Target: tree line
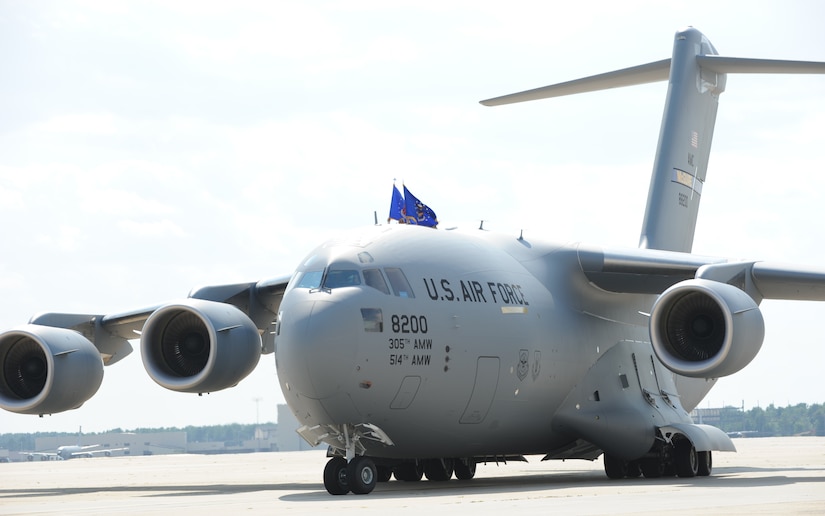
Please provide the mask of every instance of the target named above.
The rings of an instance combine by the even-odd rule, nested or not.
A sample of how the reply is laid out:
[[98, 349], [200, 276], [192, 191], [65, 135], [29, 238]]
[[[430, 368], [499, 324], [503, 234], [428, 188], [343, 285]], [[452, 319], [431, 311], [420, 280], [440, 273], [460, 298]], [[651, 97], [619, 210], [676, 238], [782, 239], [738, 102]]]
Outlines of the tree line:
[[770, 436], [813, 435], [820, 436], [825, 436], [825, 405], [821, 404], [809, 405], [802, 403], [783, 407], [777, 407], [772, 404], [765, 408], [756, 407], [744, 412], [741, 408], [728, 406], [720, 409], [720, 421], [716, 426], [727, 432], [749, 432], [743, 435]]
[[[741, 435], [768, 436], [781, 436], [808, 435], [825, 436], [825, 404], [802, 404], [783, 407], [776, 407], [772, 404], [765, 408], [755, 407], [745, 412], [740, 408], [729, 406], [719, 409], [719, 421], [712, 423], [728, 433], [745, 432]], [[84, 435], [98, 435], [102, 433], [133, 433], [140, 434], [166, 432], [186, 432], [188, 442], [240, 442], [255, 438], [255, 430], [260, 427], [275, 428], [276, 423], [266, 423], [261, 425], [232, 423], [223, 425], [151, 428], [138, 428], [131, 430], [116, 428], [107, 432], [93, 433], [84, 433]], [[13, 451], [27, 451], [35, 449], [35, 439], [39, 437], [76, 436], [74, 433], [40, 432], [31, 434], [19, 433], [0, 434], [0, 447]]]

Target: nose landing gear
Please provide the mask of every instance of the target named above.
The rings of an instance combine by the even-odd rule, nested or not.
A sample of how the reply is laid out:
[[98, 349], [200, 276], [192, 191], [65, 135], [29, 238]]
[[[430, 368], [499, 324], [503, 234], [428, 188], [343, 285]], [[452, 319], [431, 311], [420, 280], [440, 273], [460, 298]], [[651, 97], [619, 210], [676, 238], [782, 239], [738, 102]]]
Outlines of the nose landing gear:
[[370, 458], [363, 456], [357, 456], [348, 462], [342, 457], [334, 457], [329, 460], [324, 470], [324, 486], [331, 495], [344, 495], [350, 492], [357, 494], [369, 494], [375, 487], [378, 477], [376, 466]]
[[[350, 492], [357, 494], [367, 494], [373, 491], [379, 479], [379, 472], [373, 460], [363, 454], [365, 450], [359, 442], [361, 438], [368, 438], [392, 444], [388, 437], [376, 427], [372, 425], [359, 425], [364, 428], [359, 428], [353, 425], [342, 425], [336, 432], [339, 440], [344, 444], [343, 449], [346, 458], [339, 456], [332, 457], [325, 467], [323, 476], [325, 489], [332, 495], [344, 495]], [[362, 455], [356, 455], [359, 451]]]
[[328, 461], [324, 469], [323, 478], [325, 487], [330, 494], [335, 495], [345, 495], [350, 491], [349, 487], [347, 471], [347, 461], [342, 457], [334, 457]]

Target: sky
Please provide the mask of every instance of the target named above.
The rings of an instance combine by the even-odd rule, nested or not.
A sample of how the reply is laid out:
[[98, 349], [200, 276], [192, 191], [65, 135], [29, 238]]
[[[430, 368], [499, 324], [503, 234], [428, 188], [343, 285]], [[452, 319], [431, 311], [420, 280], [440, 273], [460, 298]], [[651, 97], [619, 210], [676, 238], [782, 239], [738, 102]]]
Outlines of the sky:
[[[761, 2], [658, 1], [582, 2], [397, 1], [296, 2], [0, 0], [0, 323], [0, 330], [22, 325], [36, 312], [115, 313], [183, 298], [195, 286], [287, 276], [310, 250], [337, 232], [386, 220], [393, 182], [402, 183], [437, 212], [442, 227], [476, 227], [535, 238], [633, 248], [637, 246], [667, 85], [661, 83], [493, 108], [480, 106], [482, 99], [668, 58], [676, 30], [691, 25], [705, 33], [723, 56], [825, 61], [825, 4], [817, 1]], [[721, 102], [693, 251], [705, 255], [822, 265], [825, 260], [825, 175], [820, 153], [825, 145], [825, 76], [730, 75]], [[235, 388], [200, 397], [163, 390], [144, 373], [136, 342], [134, 355], [107, 369], [99, 393], [79, 409], [41, 418], [0, 412], [0, 433], [123, 429], [274, 421], [280, 394], [273, 355], [263, 356], [256, 370]], [[700, 406], [762, 406], [825, 402], [823, 303], [765, 301], [766, 338], [759, 356], [743, 371], [721, 380]]]

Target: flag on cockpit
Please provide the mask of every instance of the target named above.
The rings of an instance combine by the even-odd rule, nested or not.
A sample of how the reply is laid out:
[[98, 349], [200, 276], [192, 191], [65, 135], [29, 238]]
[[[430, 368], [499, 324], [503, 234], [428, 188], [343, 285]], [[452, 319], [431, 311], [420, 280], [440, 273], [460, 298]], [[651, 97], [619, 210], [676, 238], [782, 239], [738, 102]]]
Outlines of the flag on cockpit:
[[404, 223], [404, 200], [400, 192], [394, 184], [390, 208], [389, 213], [388, 223], [391, 220], [396, 220]]
[[405, 216], [406, 223], [432, 227], [436, 227], [438, 223], [436, 215], [434, 211], [418, 199], [404, 186]]

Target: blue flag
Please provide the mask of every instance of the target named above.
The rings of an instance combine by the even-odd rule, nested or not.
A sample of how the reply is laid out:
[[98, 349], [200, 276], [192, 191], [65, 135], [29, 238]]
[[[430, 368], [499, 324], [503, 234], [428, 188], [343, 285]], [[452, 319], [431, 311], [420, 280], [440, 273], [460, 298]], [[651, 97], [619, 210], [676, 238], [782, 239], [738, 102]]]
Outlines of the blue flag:
[[393, 220], [403, 221], [404, 217], [404, 200], [400, 192], [394, 184], [388, 221]]
[[404, 217], [407, 224], [414, 224], [431, 227], [436, 227], [438, 223], [435, 212], [419, 200], [404, 186], [404, 196], [405, 204]]

